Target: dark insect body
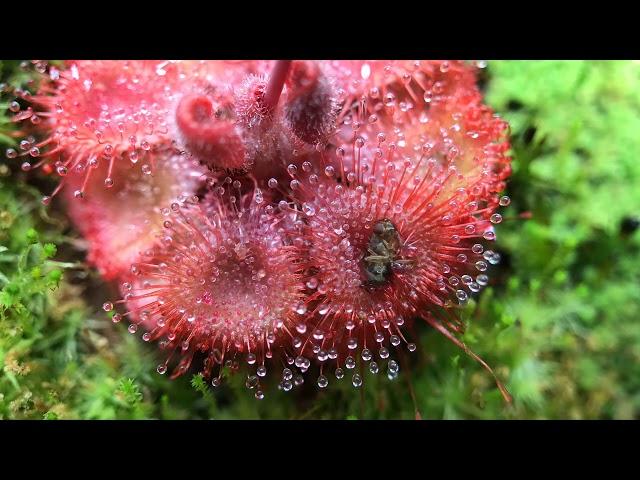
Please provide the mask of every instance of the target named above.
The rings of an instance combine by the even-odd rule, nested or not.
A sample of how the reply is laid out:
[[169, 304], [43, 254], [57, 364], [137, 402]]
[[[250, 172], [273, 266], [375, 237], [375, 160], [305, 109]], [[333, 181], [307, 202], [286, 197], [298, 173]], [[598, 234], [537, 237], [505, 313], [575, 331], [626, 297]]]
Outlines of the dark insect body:
[[374, 226], [372, 235], [368, 243], [368, 256], [364, 257], [364, 269], [367, 279], [367, 286], [372, 287], [381, 286], [388, 283], [394, 270], [404, 268], [410, 264], [411, 260], [402, 260], [397, 257], [402, 245], [402, 241], [396, 228], [389, 218], [377, 222]]

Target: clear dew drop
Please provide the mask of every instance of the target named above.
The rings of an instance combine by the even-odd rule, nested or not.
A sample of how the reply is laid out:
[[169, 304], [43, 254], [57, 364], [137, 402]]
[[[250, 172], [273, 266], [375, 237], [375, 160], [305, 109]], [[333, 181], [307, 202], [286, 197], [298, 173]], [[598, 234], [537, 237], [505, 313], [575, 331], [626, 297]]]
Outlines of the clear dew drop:
[[397, 373], [399, 370], [399, 364], [394, 360], [390, 360], [388, 364], [388, 369], [390, 372]]
[[499, 201], [500, 206], [508, 206], [511, 202], [511, 201], [510, 197], [506, 196], [502, 196]]
[[320, 375], [317, 380], [317, 383], [318, 387], [322, 388], [326, 388], [328, 384], [328, 380], [326, 376], [322, 375]]
[[467, 293], [463, 290], [459, 290], [461, 289], [455, 291], [456, 296], [459, 301], [460, 304], [464, 304], [468, 301], [468, 297]]
[[492, 230], [488, 230], [483, 233], [483, 238], [487, 240], [491, 241], [495, 240], [496, 237], [494, 232]]
[[345, 365], [347, 369], [351, 369], [355, 368], [356, 364], [356, 362], [354, 358], [350, 356], [348, 356], [345, 360]]
[[342, 379], [344, 376], [344, 372], [342, 368], [336, 368], [335, 373], [336, 378], [338, 379]]
[[363, 384], [362, 377], [357, 373], [353, 375], [352, 380], [352, 385], [356, 388], [358, 388]]

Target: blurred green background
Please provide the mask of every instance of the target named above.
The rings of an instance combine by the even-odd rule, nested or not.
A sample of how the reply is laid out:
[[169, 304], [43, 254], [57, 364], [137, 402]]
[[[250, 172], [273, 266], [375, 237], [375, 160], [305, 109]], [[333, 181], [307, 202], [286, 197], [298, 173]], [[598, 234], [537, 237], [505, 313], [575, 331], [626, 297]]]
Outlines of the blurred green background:
[[[418, 329], [419, 349], [406, 357], [400, 375], [394, 382], [381, 375], [366, 374], [364, 388], [357, 392], [347, 381], [332, 380], [329, 388], [320, 392], [309, 380], [301, 391], [285, 393], [271, 387], [263, 401], [255, 400], [240, 374], [214, 392], [197, 376], [185, 376], [173, 382], [155, 372], [159, 356], [154, 347], [127, 333], [125, 325], [113, 325], [99, 307], [108, 294], [96, 273], [82, 265], [82, 244], [59, 209], [40, 206], [41, 190], [50, 191], [52, 184], [24, 174], [16, 163], [0, 159], [0, 419], [282, 418], [287, 419], [414, 419], [418, 411], [421, 419], [640, 418], [640, 63], [629, 61], [489, 61], [480, 79], [487, 103], [511, 122], [514, 168], [506, 193], [513, 199], [497, 232], [502, 262], [492, 270], [492, 283], [465, 312], [471, 324], [464, 340], [495, 369], [515, 398], [513, 406], [506, 407], [491, 377], [475, 362], [425, 325]], [[0, 63], [2, 82], [29, 88], [30, 72], [14, 60]], [[12, 98], [5, 94], [0, 101], [0, 143], [3, 150], [13, 143], [7, 108]], [[529, 220], [512, 218], [523, 212], [532, 212]]]

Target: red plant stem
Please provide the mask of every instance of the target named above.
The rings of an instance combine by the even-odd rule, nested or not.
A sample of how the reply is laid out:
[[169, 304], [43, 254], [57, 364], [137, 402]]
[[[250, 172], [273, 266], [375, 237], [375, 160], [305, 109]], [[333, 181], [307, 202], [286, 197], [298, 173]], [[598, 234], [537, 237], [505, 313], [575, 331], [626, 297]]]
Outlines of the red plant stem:
[[405, 376], [409, 390], [410, 396], [412, 400], [414, 409], [415, 416], [415, 420], [422, 420], [422, 417], [418, 407], [417, 400], [413, 386], [412, 382], [412, 378], [411, 374], [410, 365], [405, 352], [402, 350], [400, 350], [400, 355], [402, 359], [403, 364], [407, 366], [407, 375]]
[[291, 66], [292, 60], [277, 60], [269, 80], [263, 101], [264, 108], [268, 111], [273, 110], [277, 104], [281, 95], [285, 82]]

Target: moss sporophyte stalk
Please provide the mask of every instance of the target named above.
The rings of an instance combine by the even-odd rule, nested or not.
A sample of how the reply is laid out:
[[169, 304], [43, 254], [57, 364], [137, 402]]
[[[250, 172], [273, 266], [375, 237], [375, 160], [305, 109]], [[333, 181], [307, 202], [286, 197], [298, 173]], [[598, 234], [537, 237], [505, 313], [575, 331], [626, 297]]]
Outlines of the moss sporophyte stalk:
[[344, 378], [359, 389], [368, 376], [383, 373], [392, 381], [400, 374], [404, 353], [417, 350], [416, 330], [430, 327], [463, 349], [493, 376], [505, 400], [511, 397], [491, 368], [462, 342], [465, 326], [458, 312], [489, 283], [488, 269], [501, 258], [490, 246], [510, 198], [503, 195], [511, 169], [507, 123], [484, 104], [475, 79], [481, 64], [453, 61], [70, 61], [59, 67], [36, 61], [41, 76], [37, 93], [20, 95], [8, 106], [24, 137], [17, 149], [7, 149], [7, 157], [21, 164], [22, 170], [59, 178], [58, 186], [41, 199], [45, 206], [59, 196], [71, 220], [88, 243], [88, 261], [120, 287], [121, 296], [102, 305], [115, 322], [127, 322], [129, 332], [158, 345], [164, 356], [156, 371], [175, 377], [194, 370], [215, 387], [239, 370], [257, 399], [265, 398], [272, 377], [282, 391], [291, 391], [311, 375], [320, 390]]

